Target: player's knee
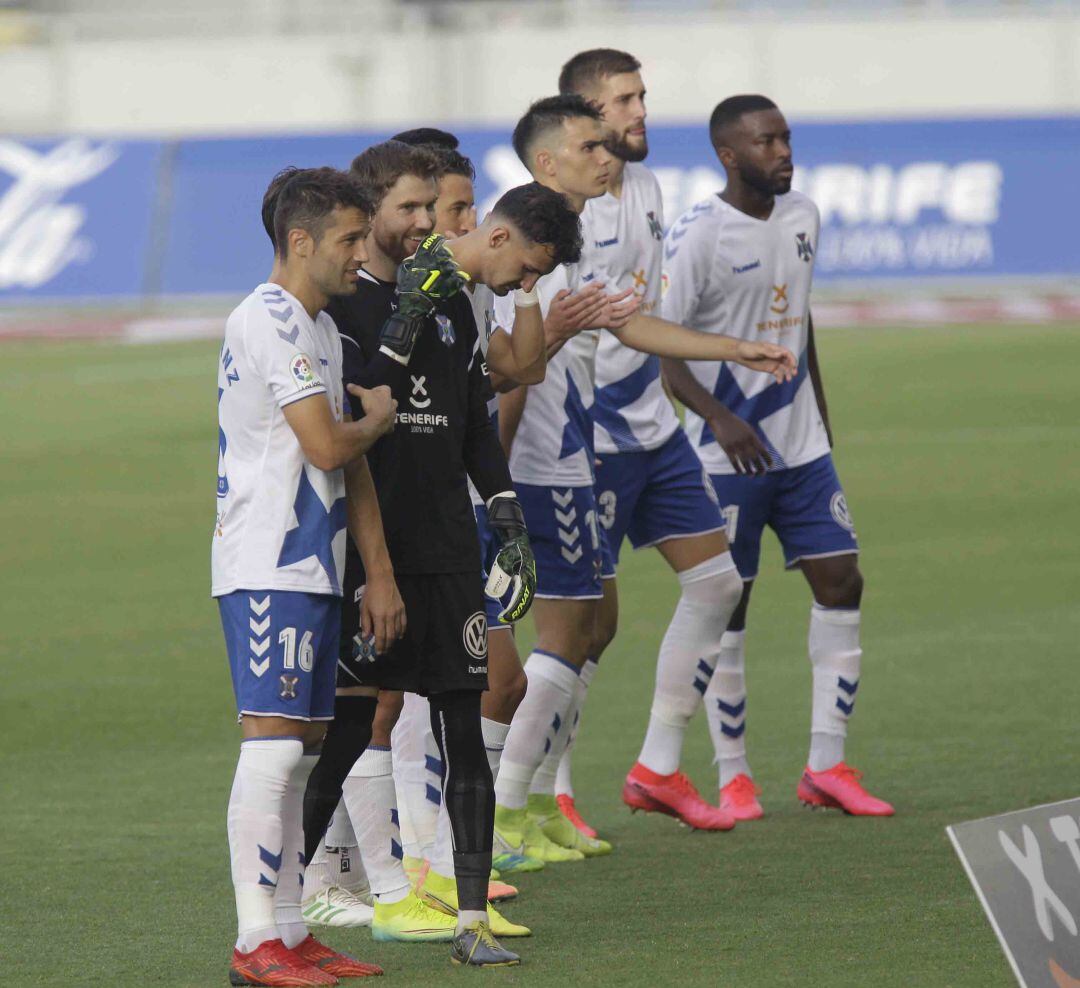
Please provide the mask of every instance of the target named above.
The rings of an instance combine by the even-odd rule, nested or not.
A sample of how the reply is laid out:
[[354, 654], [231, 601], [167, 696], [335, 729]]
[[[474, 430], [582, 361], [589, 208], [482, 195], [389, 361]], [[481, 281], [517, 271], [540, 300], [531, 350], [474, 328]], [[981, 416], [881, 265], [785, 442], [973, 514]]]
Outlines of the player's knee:
[[864, 583], [862, 575], [857, 565], [853, 564], [837, 574], [824, 585], [816, 588], [815, 595], [816, 602], [825, 608], [856, 608], [860, 606]]
[[392, 732], [400, 716], [404, 702], [404, 693], [396, 691], [379, 691], [378, 702], [372, 727], [372, 743], [384, 746], [389, 746]]
[[513, 710], [517, 709], [524, 699], [527, 691], [528, 680], [523, 668], [519, 667], [501, 689], [503, 705]]
[[614, 614], [604, 614], [597, 620], [589, 648], [589, 655], [599, 658], [616, 637], [618, 622], [618, 615]]

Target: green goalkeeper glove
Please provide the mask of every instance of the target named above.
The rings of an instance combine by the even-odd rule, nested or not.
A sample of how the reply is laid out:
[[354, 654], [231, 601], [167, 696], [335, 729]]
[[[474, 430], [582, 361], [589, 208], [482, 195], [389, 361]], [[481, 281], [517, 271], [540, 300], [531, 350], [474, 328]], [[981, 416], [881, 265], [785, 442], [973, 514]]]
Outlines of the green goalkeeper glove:
[[532, 605], [536, 586], [536, 565], [529, 541], [522, 509], [513, 492], [503, 492], [490, 499], [487, 506], [488, 522], [501, 541], [501, 547], [491, 568], [484, 592], [493, 599], [501, 599], [508, 589], [512, 589], [510, 599], [498, 616], [504, 623], [514, 623], [523, 618]]
[[456, 295], [469, 280], [469, 276], [458, 267], [444, 238], [433, 233], [422, 242], [416, 253], [402, 263], [397, 271], [398, 309], [384, 324], [379, 337], [380, 351], [400, 363], [407, 365], [423, 324], [438, 302]]

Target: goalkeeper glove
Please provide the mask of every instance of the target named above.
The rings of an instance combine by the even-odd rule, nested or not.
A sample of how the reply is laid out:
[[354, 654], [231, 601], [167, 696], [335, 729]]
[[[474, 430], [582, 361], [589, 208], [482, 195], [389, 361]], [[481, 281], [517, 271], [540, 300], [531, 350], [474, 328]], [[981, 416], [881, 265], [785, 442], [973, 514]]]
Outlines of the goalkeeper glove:
[[423, 241], [416, 253], [399, 266], [397, 277], [399, 302], [397, 311], [384, 324], [379, 337], [379, 350], [402, 365], [407, 365], [424, 321], [434, 309], [437, 302], [451, 297], [459, 292], [470, 278], [458, 267], [443, 237], [433, 233]]
[[498, 616], [504, 623], [514, 623], [523, 618], [530, 608], [534, 598], [536, 585], [536, 564], [529, 542], [522, 509], [513, 492], [505, 492], [496, 495], [488, 501], [487, 510], [489, 524], [500, 540], [501, 547], [491, 568], [485, 591], [490, 598], [499, 599], [512, 587], [510, 600]]

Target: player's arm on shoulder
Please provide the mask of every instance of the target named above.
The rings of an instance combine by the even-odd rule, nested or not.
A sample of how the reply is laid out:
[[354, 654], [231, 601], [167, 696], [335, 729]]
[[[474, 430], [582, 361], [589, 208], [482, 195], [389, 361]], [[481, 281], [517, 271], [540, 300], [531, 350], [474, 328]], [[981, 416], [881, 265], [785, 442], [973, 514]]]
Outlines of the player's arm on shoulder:
[[349, 532], [362, 558], [367, 583], [361, 607], [361, 630], [365, 636], [375, 634], [375, 652], [381, 652], [404, 633], [406, 622], [405, 608], [396, 583], [386, 541], [377, 494], [366, 458], [361, 456], [349, 462], [344, 469], [347, 501], [347, 520]]
[[812, 383], [817, 404], [826, 432], [830, 447], [834, 446], [823, 381], [817, 356], [812, 314], [808, 312], [807, 316], [808, 322], [807, 355], [808, 373]]
[[339, 422], [334, 418], [324, 392], [319, 392], [287, 404], [283, 409], [284, 417], [296, 436], [307, 460], [315, 467], [328, 471], [338, 469], [367, 452], [376, 441], [393, 428], [397, 405], [387, 387], [378, 387], [369, 391], [350, 384], [347, 389], [362, 405], [364, 416], [360, 421], [347, 420]]

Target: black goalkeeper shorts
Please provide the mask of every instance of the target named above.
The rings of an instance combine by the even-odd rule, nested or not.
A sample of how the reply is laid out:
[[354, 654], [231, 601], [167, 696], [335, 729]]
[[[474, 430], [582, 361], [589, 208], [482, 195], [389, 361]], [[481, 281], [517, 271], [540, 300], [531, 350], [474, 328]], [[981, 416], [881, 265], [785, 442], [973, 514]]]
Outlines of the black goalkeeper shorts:
[[397, 574], [396, 581], [406, 609], [407, 628], [404, 637], [393, 644], [387, 653], [368, 659], [355, 659], [354, 637], [358, 634], [362, 587], [345, 585], [337, 681], [337, 687], [368, 686], [427, 695], [452, 690], [484, 690], [488, 689], [487, 670], [487, 624], [483, 591], [479, 574], [472, 570], [467, 573], [423, 575]]

